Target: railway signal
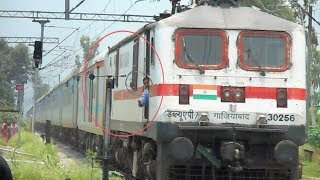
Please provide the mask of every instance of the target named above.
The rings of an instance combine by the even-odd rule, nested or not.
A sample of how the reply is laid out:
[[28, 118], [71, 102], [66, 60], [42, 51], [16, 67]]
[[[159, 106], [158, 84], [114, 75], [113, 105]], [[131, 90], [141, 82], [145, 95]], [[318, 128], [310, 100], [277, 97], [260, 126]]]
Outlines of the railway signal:
[[42, 41], [35, 41], [34, 47], [35, 47], [33, 55], [33, 57], [35, 61], [35, 67], [38, 68], [40, 61], [41, 63], [42, 55]]

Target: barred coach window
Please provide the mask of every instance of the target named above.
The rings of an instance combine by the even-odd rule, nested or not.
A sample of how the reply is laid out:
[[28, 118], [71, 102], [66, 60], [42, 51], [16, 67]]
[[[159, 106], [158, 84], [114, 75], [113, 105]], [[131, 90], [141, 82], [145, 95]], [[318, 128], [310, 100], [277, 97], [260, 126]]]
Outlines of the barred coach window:
[[279, 32], [257, 31], [246, 31], [240, 33], [238, 39], [238, 45], [239, 65], [242, 69], [254, 71], [258, 71], [262, 69], [269, 71], [284, 71], [288, 68], [289, 64], [290, 52], [290, 38], [288, 34], [284, 32]]
[[226, 65], [227, 61], [227, 39], [226, 34], [224, 31], [208, 29], [179, 29], [176, 33], [175, 53], [175, 57], [177, 65], [182, 68], [190, 69], [194, 69], [198, 66], [204, 69], [222, 69]]

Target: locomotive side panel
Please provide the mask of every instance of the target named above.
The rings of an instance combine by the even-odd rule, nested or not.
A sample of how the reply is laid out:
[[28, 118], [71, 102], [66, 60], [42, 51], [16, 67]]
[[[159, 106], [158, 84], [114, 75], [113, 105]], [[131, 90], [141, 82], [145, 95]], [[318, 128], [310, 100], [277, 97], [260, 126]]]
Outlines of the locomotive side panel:
[[[139, 130], [143, 125], [144, 120], [143, 113], [144, 109], [139, 107], [137, 102], [143, 92], [142, 81], [145, 75], [145, 42], [141, 38], [139, 39], [135, 38], [121, 46], [115, 51], [109, 54], [109, 59], [111, 63], [111, 70], [110, 66], [106, 68], [109, 69], [113, 76], [126, 75], [126, 77], [118, 77], [118, 79], [113, 92], [112, 110], [111, 114], [112, 124], [111, 122], [112, 129], [123, 131], [133, 132]], [[118, 66], [118, 72], [117, 69], [117, 64]], [[119, 58], [117, 61], [117, 57]]]

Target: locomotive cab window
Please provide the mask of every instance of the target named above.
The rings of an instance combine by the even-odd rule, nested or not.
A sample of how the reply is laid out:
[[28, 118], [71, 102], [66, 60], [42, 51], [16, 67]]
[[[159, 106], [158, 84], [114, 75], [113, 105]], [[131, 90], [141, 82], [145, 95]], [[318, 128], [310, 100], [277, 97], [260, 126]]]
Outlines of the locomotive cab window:
[[227, 63], [227, 34], [223, 31], [207, 29], [180, 29], [176, 32], [175, 53], [175, 57], [177, 65], [182, 68], [191, 69], [203, 68], [204, 69], [220, 69], [224, 68]]
[[276, 32], [254, 31], [244, 31], [239, 34], [238, 39], [238, 45], [239, 65], [242, 69], [250, 71], [270, 71], [277, 72], [284, 71], [289, 68], [290, 56], [290, 37], [287, 33], [283, 32]]

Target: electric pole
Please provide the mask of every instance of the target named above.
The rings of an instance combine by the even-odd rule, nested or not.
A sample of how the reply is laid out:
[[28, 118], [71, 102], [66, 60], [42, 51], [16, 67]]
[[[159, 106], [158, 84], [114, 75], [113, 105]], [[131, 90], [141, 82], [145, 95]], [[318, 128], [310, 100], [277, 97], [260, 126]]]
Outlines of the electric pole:
[[[23, 113], [23, 105], [24, 89], [24, 84], [26, 83], [22, 82], [23, 84], [16, 85], [16, 90], [18, 90], [17, 108], [19, 112], [21, 115], [22, 117]], [[20, 146], [21, 135], [21, 131], [18, 131], [18, 145]], [[16, 123], [17, 123], [19, 129], [21, 126], [20, 120], [19, 119]]]
[[308, 28], [308, 40], [307, 44], [308, 50], [307, 69], [307, 95], [308, 93], [307, 100], [307, 113], [310, 108], [311, 118], [311, 122], [313, 126], [316, 125], [316, 119], [314, 109], [313, 86], [311, 78], [311, 70], [312, 54], [312, 21], [313, 7], [310, 3], [309, 5], [309, 9]]
[[[38, 64], [39, 65], [41, 65], [42, 61], [42, 56], [41, 54], [39, 61], [40, 62], [36, 62], [39, 60], [35, 59], [34, 78], [34, 91], [33, 108], [33, 114], [32, 119], [31, 132], [34, 132], [34, 123], [36, 116], [36, 104], [37, 98], [36, 100], [37, 92], [37, 81], [39, 70]], [[41, 35], [40, 40], [42, 43], [43, 45], [44, 30], [44, 26], [45, 24], [51, 22], [48, 20], [34, 20], [31, 22], [36, 22], [40, 23], [41, 27]], [[43, 46], [41, 46], [41, 52], [43, 52]]]
[[[107, 80], [106, 81], [106, 97], [105, 110], [104, 117], [103, 128], [108, 131], [111, 132], [111, 124], [110, 126], [111, 121], [111, 117], [112, 99], [112, 89], [114, 89], [114, 79], [112, 76], [108, 76]], [[109, 158], [108, 149], [110, 145], [110, 134], [103, 131], [103, 144], [102, 149], [103, 155], [101, 159], [102, 159], [103, 163], [102, 169], [103, 175], [102, 179], [104, 180], [108, 180], [109, 178]]]

